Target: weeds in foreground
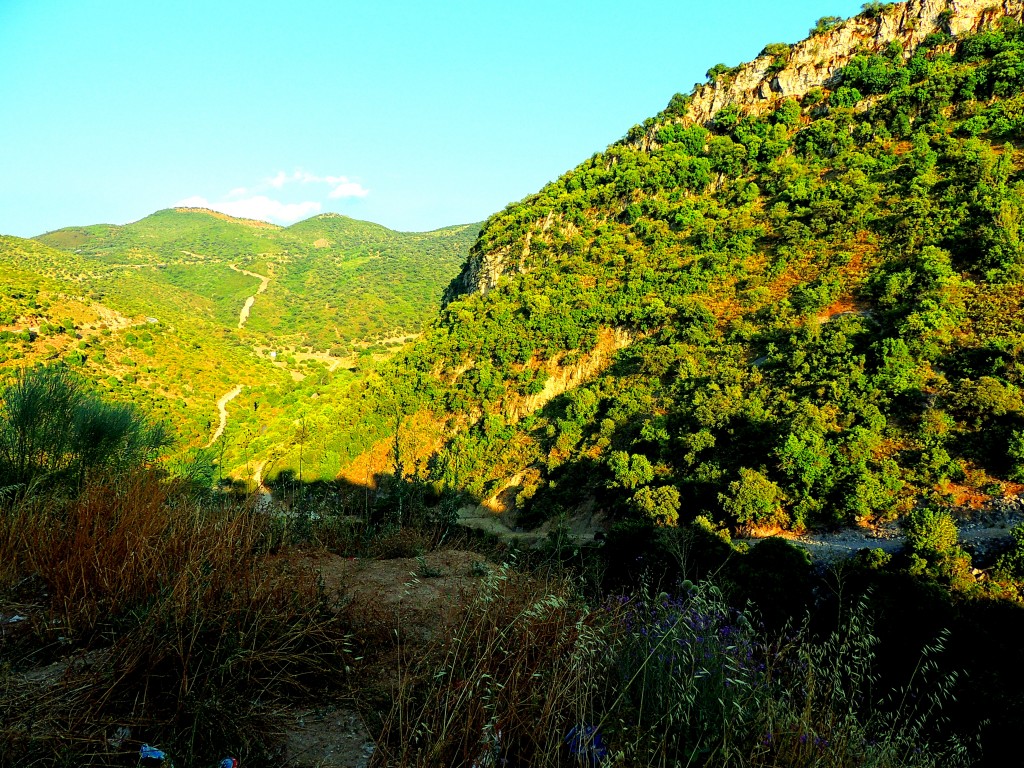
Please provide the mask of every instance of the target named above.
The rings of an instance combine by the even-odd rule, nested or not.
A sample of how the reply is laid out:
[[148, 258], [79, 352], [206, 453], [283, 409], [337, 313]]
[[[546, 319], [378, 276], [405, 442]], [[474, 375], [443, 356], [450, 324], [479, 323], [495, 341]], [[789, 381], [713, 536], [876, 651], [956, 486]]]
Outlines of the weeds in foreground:
[[[152, 474], [142, 473], [112, 485], [95, 485], [61, 508], [25, 504], [0, 517], [0, 561], [9, 564], [3, 575], [8, 590], [29, 578], [40, 584], [34, 636], [0, 647], [7, 665], [0, 691], [0, 763], [19, 766], [51, 762], [55, 755], [72, 755], [75, 764], [115, 764], [138, 749], [137, 739], [158, 741], [202, 764], [226, 748], [253, 757], [269, 755], [275, 710], [285, 695], [342, 680], [349, 639], [314, 574], [299, 566], [294, 557], [268, 553], [268, 519], [244, 507], [208, 508], [178, 496]], [[55, 663], [40, 670], [40, 648], [52, 648]], [[131, 728], [135, 741], [110, 736], [123, 728]], [[23, 673], [30, 650], [33, 670]]]
[[592, 706], [604, 665], [608, 663], [609, 638], [601, 616], [589, 611], [566, 583], [543, 582], [503, 566], [488, 573], [457, 624], [405, 658], [395, 693], [395, 703], [385, 722], [374, 765], [423, 766], [496, 766], [514, 756], [514, 765], [559, 765], [560, 752], [551, 746], [560, 744], [569, 729], [593, 716]]
[[626, 626], [615, 648], [617, 678], [612, 681], [600, 726], [613, 748], [617, 765], [802, 766], [813, 768], [883, 768], [969, 765], [969, 753], [959, 741], [936, 744], [942, 704], [951, 699], [955, 675], [939, 678], [935, 658], [942, 644], [927, 649], [915, 676], [905, 689], [886, 691], [873, 671], [877, 638], [871, 633], [865, 606], [852, 611], [837, 632], [821, 640], [811, 637], [806, 628], [776, 639], [767, 637], [748, 613], [730, 608], [713, 584], [699, 584], [680, 597], [638, 595], [619, 601], [625, 612], [618, 620]]
[[942, 703], [950, 698], [953, 677], [929, 681], [940, 647], [929, 649], [914, 680], [903, 690], [883, 691], [873, 673], [875, 640], [861, 610], [851, 613], [840, 632], [817, 641], [805, 629], [781, 638], [767, 638], [748, 613], [731, 608], [711, 584], [692, 585], [682, 596], [640, 594], [616, 599], [597, 609], [586, 608], [566, 583], [544, 583], [501, 569], [488, 576], [460, 624], [405, 661], [377, 756], [377, 765], [412, 766], [719, 766], [843, 768], [938, 767], [970, 764], [966, 749], [955, 741], [937, 745]]
[[[588, 607], [568, 577], [542, 579], [507, 566], [472, 568], [479, 583], [460, 592], [430, 632], [339, 612], [270, 516], [243, 505], [219, 505], [178, 493], [149, 473], [86, 488], [78, 499], [59, 503], [24, 497], [0, 517], [0, 590], [32, 616], [24, 631], [0, 638], [0, 765], [126, 765], [143, 739], [169, 748], [181, 766], [202, 765], [229, 750], [250, 765], [275, 764], [279, 715], [290, 696], [346, 690], [350, 640], [346, 626], [378, 626], [393, 645], [376, 662], [394, 666], [378, 678], [394, 681], [373, 758], [376, 766], [718, 766], [848, 768], [956, 766], [969, 762], [960, 744], [938, 744], [942, 703], [949, 698], [954, 678], [938, 676], [932, 648], [907, 689], [888, 692], [873, 674], [875, 641], [863, 611], [850, 613], [839, 632], [821, 640], [803, 630], [768, 638], [749, 613], [730, 608], [712, 584], [687, 584], [679, 595], [638, 593]], [[406, 532], [374, 543], [383, 552], [422, 551], [427, 539]]]

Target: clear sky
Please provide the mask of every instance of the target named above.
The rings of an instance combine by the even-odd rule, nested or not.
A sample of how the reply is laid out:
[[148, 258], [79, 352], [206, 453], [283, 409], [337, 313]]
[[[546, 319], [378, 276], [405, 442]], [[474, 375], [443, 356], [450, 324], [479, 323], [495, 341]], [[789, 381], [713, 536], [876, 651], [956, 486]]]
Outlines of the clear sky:
[[68, 225], [129, 222], [184, 201], [283, 223], [330, 210], [404, 230], [421, 230], [478, 220], [527, 195], [625, 134], [632, 125], [660, 111], [676, 91], [688, 92], [712, 64], [749, 61], [769, 42], [796, 42], [823, 15], [853, 16], [862, 3], [843, 0], [781, 2], [660, 0], [634, 2], [597, 0], [407, 1], [296, 0], [292, 3], [231, 0], [152, 2], [145, 0], [0, 0], [0, 233], [30, 236]]

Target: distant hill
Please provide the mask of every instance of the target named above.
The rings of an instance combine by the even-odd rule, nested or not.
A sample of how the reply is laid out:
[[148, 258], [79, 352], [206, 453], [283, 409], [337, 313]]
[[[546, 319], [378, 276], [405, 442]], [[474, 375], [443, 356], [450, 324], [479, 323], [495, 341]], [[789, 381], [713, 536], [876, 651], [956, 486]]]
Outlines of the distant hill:
[[[436, 313], [443, 288], [459, 270], [480, 227], [472, 224], [425, 233], [403, 233], [329, 213], [286, 228], [197, 209], [169, 209], [124, 226], [103, 224], [55, 230], [32, 240], [0, 237], [0, 366], [8, 368], [41, 361], [64, 361], [119, 399], [129, 400], [175, 425], [181, 448], [204, 446], [219, 422], [216, 401], [240, 383], [244, 390], [232, 410], [262, 402], [264, 407], [311, 376], [316, 383], [360, 378], [347, 369], [365, 370], [419, 332]], [[225, 468], [236, 468], [248, 453], [235, 434], [233, 421], [218, 448]]]
[[111, 265], [150, 266], [154, 279], [206, 295], [217, 307], [220, 321], [228, 325], [232, 313], [238, 318], [239, 294], [260, 283], [231, 272], [231, 267], [273, 277], [248, 320], [246, 329], [269, 347], [349, 354], [360, 348], [417, 333], [433, 315], [444, 284], [460, 267], [479, 229], [474, 225], [451, 227], [427, 233], [401, 233], [336, 214], [324, 214], [285, 228], [263, 222], [240, 219], [204, 209], [167, 209], [125, 226], [98, 225], [60, 229], [35, 238], [42, 243]]

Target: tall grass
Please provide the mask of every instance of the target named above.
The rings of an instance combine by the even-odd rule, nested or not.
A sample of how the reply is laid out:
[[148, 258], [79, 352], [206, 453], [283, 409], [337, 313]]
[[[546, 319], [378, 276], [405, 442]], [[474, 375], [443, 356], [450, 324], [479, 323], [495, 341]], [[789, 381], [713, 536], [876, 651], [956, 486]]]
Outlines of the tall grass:
[[[334, 606], [301, 553], [282, 539], [281, 525], [252, 507], [179, 492], [154, 473], [143, 471], [87, 486], [76, 498], [20, 494], [0, 515], [0, 598], [31, 618], [31, 629], [0, 638], [0, 765], [125, 765], [143, 739], [168, 748], [182, 767], [211, 763], [228, 750], [251, 765], [273, 764], [281, 714], [290, 698], [346, 692], [353, 639], [345, 628], [358, 625], [362, 647], [388, 646], [367, 663], [365, 679], [392, 681], [373, 763], [379, 766], [700, 766], [878, 768], [968, 765], [967, 753], [956, 741], [943, 742], [942, 704], [949, 699], [955, 679], [937, 674], [938, 646], [929, 651], [905, 689], [888, 689], [874, 673], [876, 640], [862, 610], [851, 612], [832, 636], [817, 638], [805, 629], [769, 637], [748, 612], [734, 609], [710, 583], [690, 584], [678, 595], [639, 592], [589, 606], [566, 574], [543, 578], [505, 566], [493, 568], [437, 612], [432, 628], [391, 623], [372, 602]], [[425, 546], [422, 534], [379, 540], [379, 554], [408, 554]]]
[[[819, 640], [803, 629], [778, 638], [767, 637], [748, 613], [731, 608], [712, 584], [697, 585], [681, 596], [638, 594], [616, 599], [598, 608], [586, 608], [567, 583], [543, 582], [502, 569], [489, 578], [459, 624], [404, 660], [376, 765], [415, 766], [720, 766], [838, 768], [877, 768], [958, 766], [971, 764], [968, 753], [959, 742], [940, 739], [941, 705], [949, 699], [953, 678], [918, 674], [905, 689], [887, 690], [874, 674], [876, 641], [861, 611], [853, 611], [839, 632]], [[936, 646], [922, 661], [919, 672], [935, 671]]]
[[730, 608], [713, 584], [700, 584], [681, 597], [637, 595], [622, 601], [626, 612], [618, 619], [627, 627], [615, 649], [617, 678], [612, 681], [601, 725], [623, 764], [659, 766], [806, 766], [810, 768], [884, 768], [970, 765], [968, 752], [957, 740], [944, 741], [939, 735], [942, 705], [951, 699], [955, 675], [939, 675], [935, 657], [941, 650], [941, 643], [927, 649], [913, 678], [904, 689], [886, 689], [874, 670], [877, 643], [863, 606], [849, 612], [838, 631], [825, 638], [813, 638], [806, 628], [774, 638], [765, 635], [748, 613]]
[[571, 728], [593, 716], [593, 701], [599, 689], [600, 672], [608, 660], [609, 642], [599, 616], [589, 611], [565, 582], [545, 582], [503, 567], [489, 574], [465, 609], [460, 620], [425, 645], [406, 649], [391, 711], [386, 719], [374, 764], [382, 766], [485, 766], [508, 765], [539, 766], [560, 765], [563, 756], [557, 747]]
[[[176, 765], [202, 764], [227, 749], [251, 758], [270, 755], [275, 709], [285, 696], [342, 681], [349, 638], [314, 574], [299, 565], [294, 554], [272, 554], [270, 520], [243, 506], [206, 506], [179, 495], [152, 473], [142, 472], [112, 483], [89, 485], [78, 498], [63, 505], [24, 501], [0, 519], [1, 588], [37, 583], [36, 593], [24, 596], [36, 632], [19, 643], [0, 646], [7, 668], [0, 691], [0, 763], [10, 765], [44, 764], [66, 753], [78, 764], [104, 764], [137, 749], [139, 738], [165, 744], [179, 756]], [[130, 726], [136, 739], [112, 747], [111, 733]], [[40, 675], [41, 649], [60, 661]]]

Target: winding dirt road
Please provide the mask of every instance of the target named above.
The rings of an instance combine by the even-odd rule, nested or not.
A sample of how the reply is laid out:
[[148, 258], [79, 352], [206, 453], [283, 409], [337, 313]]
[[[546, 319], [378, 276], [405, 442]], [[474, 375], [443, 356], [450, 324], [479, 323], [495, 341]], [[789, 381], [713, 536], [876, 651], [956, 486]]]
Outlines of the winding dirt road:
[[231, 390], [223, 395], [217, 402], [217, 406], [219, 414], [219, 424], [213, 433], [209, 441], [205, 447], [210, 447], [221, 437], [226, 427], [228, 415], [226, 405], [241, 393], [244, 385], [238, 384]]
[[[239, 384], [223, 395], [217, 402], [219, 418], [219, 423], [205, 447], [210, 447], [221, 437], [226, 428], [228, 415], [227, 410], [227, 404], [241, 393], [243, 385]], [[241, 311], [238, 325], [239, 329], [243, 328], [249, 316], [250, 311], [258, 295], [265, 292], [271, 278], [239, 268], [233, 264], [228, 264], [230, 268], [235, 271], [261, 280], [261, 284], [254, 295], [247, 298]]]
[[266, 291], [271, 277], [262, 275], [250, 271], [238, 268], [237, 265], [231, 264], [228, 266], [233, 270], [242, 274], [256, 278], [261, 280], [261, 284], [254, 295], [247, 298], [240, 312], [238, 327], [239, 329], [243, 328], [249, 317], [250, 311], [255, 302], [257, 296]]

